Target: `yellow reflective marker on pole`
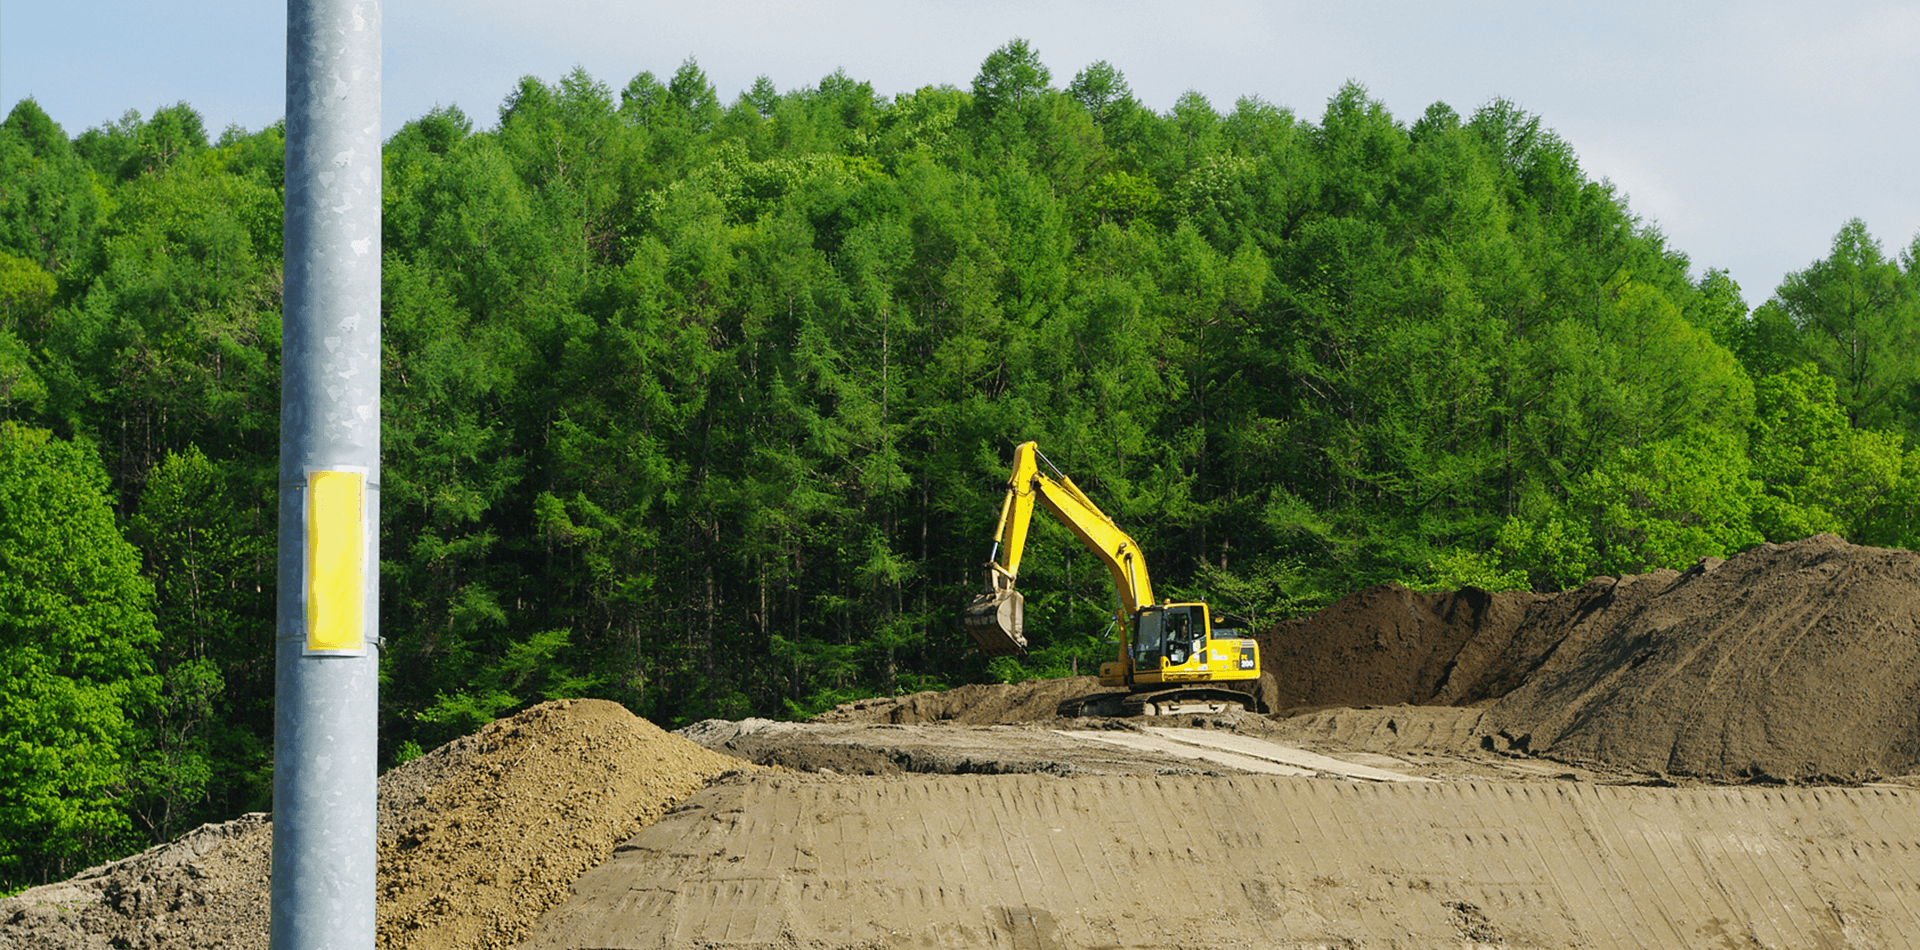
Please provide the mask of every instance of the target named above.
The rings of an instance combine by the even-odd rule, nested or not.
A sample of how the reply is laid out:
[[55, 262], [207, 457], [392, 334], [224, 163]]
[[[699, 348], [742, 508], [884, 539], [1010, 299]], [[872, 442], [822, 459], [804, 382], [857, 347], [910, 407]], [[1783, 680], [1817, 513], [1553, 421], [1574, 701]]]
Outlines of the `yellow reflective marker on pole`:
[[365, 600], [366, 560], [365, 513], [366, 509], [365, 472], [349, 470], [315, 470], [307, 472], [306, 551], [306, 653], [362, 655], [366, 648]]

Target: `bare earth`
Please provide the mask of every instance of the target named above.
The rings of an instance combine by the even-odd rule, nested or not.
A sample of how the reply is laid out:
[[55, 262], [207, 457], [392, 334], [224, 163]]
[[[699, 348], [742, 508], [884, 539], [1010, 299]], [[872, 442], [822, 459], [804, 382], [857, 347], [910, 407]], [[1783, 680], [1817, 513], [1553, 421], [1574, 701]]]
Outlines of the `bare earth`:
[[[377, 937], [382, 948], [473, 948], [514, 946], [546, 909], [566, 899], [577, 876], [610, 857], [616, 846], [715, 777], [756, 768], [661, 731], [616, 704], [592, 699], [546, 703], [453, 742], [380, 778]], [[84, 873], [70, 881], [31, 889], [0, 903], [0, 948], [267, 948], [271, 825], [262, 814], [205, 827], [169, 844]]]
[[[1061, 717], [1099, 685], [1092, 678], [961, 689], [850, 704], [807, 723], [708, 721], [668, 735], [610, 703], [575, 701], [536, 706], [382, 777], [380, 941], [383, 947], [772, 948], [987, 947], [1658, 947], [1881, 948], [1920, 946], [1920, 591], [1920, 556], [1818, 537], [1676, 572], [1597, 580], [1567, 594], [1416, 593], [1385, 585], [1260, 634], [1283, 715], [1236, 713], [1126, 720]], [[0, 947], [264, 947], [270, 823], [255, 815], [0, 903]]]
[[1044, 775], [916, 775], [890, 779], [773, 776], [718, 785], [646, 830], [576, 884], [575, 898], [541, 920], [529, 947], [1090, 947], [1909, 947], [1915, 939], [1914, 791], [1878, 789], [1644, 788], [1577, 783], [1365, 782], [1269, 776], [1056, 778]]

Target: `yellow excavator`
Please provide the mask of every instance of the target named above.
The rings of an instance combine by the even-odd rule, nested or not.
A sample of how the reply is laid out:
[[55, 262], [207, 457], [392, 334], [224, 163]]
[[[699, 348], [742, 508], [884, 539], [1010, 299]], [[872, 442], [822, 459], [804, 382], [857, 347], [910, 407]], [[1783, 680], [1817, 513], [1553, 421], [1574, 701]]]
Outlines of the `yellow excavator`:
[[1078, 711], [1085, 715], [1126, 715], [1215, 710], [1234, 705], [1265, 713], [1257, 697], [1261, 668], [1257, 642], [1235, 630], [1214, 627], [1211, 610], [1205, 602], [1156, 602], [1145, 559], [1136, 542], [1042, 455], [1033, 441], [1018, 446], [987, 566], [987, 590], [974, 599], [964, 613], [964, 624], [982, 651], [991, 656], [1024, 655], [1027, 651], [1024, 623], [1024, 596], [1014, 589], [1036, 500], [1046, 507], [1103, 561], [1111, 574], [1117, 598], [1118, 658], [1100, 666], [1101, 686], [1125, 688], [1127, 693], [1089, 699]]

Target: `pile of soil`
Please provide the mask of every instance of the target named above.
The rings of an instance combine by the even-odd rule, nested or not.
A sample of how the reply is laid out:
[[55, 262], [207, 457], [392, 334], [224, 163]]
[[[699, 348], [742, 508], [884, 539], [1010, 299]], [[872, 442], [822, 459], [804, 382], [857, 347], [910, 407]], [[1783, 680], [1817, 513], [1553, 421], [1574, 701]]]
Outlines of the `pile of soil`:
[[1263, 669], [1274, 674], [1278, 695], [1274, 708], [1283, 711], [1373, 705], [1463, 705], [1500, 695], [1517, 661], [1524, 664], [1529, 649], [1516, 656], [1514, 639], [1533, 613], [1551, 604], [1556, 596], [1519, 592], [1493, 593], [1475, 588], [1435, 593], [1416, 593], [1396, 583], [1365, 588], [1314, 614], [1283, 622], [1258, 633]]
[[[717, 776], [753, 767], [657, 729], [613, 702], [565, 699], [535, 707], [440, 748], [381, 777], [379, 813], [378, 942], [382, 948], [493, 948], [517, 945], [540, 914], [566, 898], [573, 880], [611, 855], [615, 847]], [[169, 844], [0, 902], [0, 948], [149, 947], [264, 949], [268, 946], [268, 886], [271, 867], [271, 825], [263, 814], [205, 827]]]
[[885, 723], [907, 725], [947, 721], [965, 725], [992, 725], [1045, 721], [1062, 716], [1063, 705], [1109, 690], [1101, 686], [1096, 675], [1047, 680], [1035, 680], [1014, 684], [971, 684], [944, 691], [927, 691], [902, 696], [862, 700], [841, 705], [818, 715], [811, 721], [829, 723]]
[[1830, 534], [1783, 545], [1764, 544], [1727, 560], [1704, 559], [1685, 571], [1598, 578], [1560, 595], [1493, 594], [1473, 589], [1424, 595], [1390, 584], [1362, 590], [1318, 613], [1261, 632], [1262, 657], [1277, 677], [1284, 707], [1301, 709], [1398, 704], [1485, 706], [1478, 728], [1491, 745], [1574, 763], [1714, 780], [1857, 781], [1912, 772], [1920, 762], [1920, 553], [1854, 545]]
[[[1570, 638], [1581, 641], [1626, 622], [1644, 602], [1682, 575], [1665, 569], [1645, 575], [1597, 578], [1577, 590], [1551, 594], [1487, 591], [1470, 587], [1455, 591], [1420, 593], [1392, 582], [1363, 589], [1314, 614], [1282, 622], [1257, 634], [1264, 668], [1275, 677], [1278, 698], [1272, 707], [1290, 716], [1320, 709], [1399, 705], [1465, 706], [1489, 704], [1518, 688]], [[1715, 569], [1722, 561], [1708, 557], [1689, 570], [1688, 576]]]
[[1920, 764], [1920, 553], [1860, 546], [1825, 534], [1788, 545], [1762, 545], [1723, 562], [1707, 561], [1683, 573], [1665, 572], [1617, 581], [1599, 579], [1565, 596], [1571, 606], [1555, 647], [1519, 685], [1487, 710], [1483, 728], [1497, 730], [1519, 746], [1554, 759], [1724, 780], [1853, 781], [1910, 773]]
[[378, 915], [379, 944], [384, 948], [501, 948], [519, 943], [542, 912], [565, 899], [575, 878], [610, 857], [615, 847], [716, 776], [751, 767], [667, 733], [612, 701], [573, 699], [541, 705], [456, 742], [460, 765], [443, 772], [438, 783], [407, 795], [394, 788], [395, 803], [404, 816], [395, 835], [381, 840]]
[[0, 902], [0, 949], [37, 950], [76, 948], [265, 948], [268, 943], [268, 886], [271, 867], [271, 836], [266, 814], [256, 813], [225, 823], [204, 825], [175, 840], [122, 860], [88, 870], [70, 880], [29, 889]]

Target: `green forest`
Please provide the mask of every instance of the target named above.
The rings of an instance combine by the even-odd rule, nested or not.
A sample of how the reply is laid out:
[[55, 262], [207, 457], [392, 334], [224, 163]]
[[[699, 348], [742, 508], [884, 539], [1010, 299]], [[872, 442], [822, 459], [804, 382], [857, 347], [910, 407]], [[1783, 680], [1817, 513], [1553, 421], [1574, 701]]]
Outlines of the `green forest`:
[[[1118, 68], [1099, 61], [1062, 80], [1019, 40], [988, 54], [971, 83], [886, 96], [842, 72], [785, 92], [764, 77], [728, 103], [693, 61], [613, 87], [585, 73], [520, 80], [490, 117], [442, 107], [411, 120], [384, 145], [381, 749], [388, 766], [550, 697], [604, 696], [668, 728], [710, 717], [801, 717], [857, 697], [1084, 671], [1110, 656], [1108, 575], [1062, 528], [1040, 519], [1024, 566], [1031, 656], [986, 660], [957, 623], [982, 576], [1013, 446], [1030, 438], [1142, 543], [1164, 594], [1204, 599], [1263, 626], [1373, 584], [1551, 590], [1825, 532], [1883, 547], [1920, 543], [1920, 240], [1890, 252], [1858, 220], [1837, 222], [1830, 255], [1789, 276], [1754, 310], [1724, 272], [1692, 263], [1540, 117], [1504, 100], [1397, 117], [1353, 83], [1305, 116], [1251, 94], [1227, 105], [1189, 92], [1163, 113], [1138, 103]], [[69, 134], [28, 98], [0, 125], [0, 677], [0, 891], [42, 881], [269, 803], [271, 761], [284, 128], [210, 130], [185, 102]]]

